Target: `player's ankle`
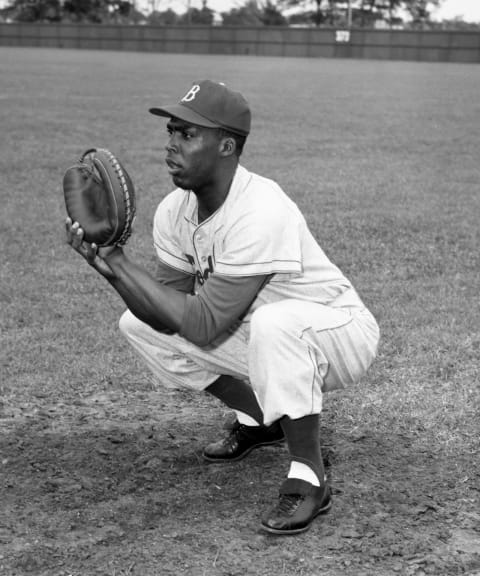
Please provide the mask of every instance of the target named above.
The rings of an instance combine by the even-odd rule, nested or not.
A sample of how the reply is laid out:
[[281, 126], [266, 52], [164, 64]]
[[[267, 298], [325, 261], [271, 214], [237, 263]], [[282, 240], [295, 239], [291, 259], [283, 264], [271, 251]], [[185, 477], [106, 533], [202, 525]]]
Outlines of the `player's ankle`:
[[299, 460], [292, 459], [287, 477], [290, 478], [294, 478], [306, 481], [314, 486], [319, 487], [325, 480], [324, 476], [319, 479], [318, 473], [310, 466], [303, 462], [297, 461]]
[[234, 410], [235, 413], [237, 417], [238, 422], [243, 425], [252, 427], [259, 426], [260, 426], [260, 423], [251, 416], [247, 414], [244, 412], [238, 410]]

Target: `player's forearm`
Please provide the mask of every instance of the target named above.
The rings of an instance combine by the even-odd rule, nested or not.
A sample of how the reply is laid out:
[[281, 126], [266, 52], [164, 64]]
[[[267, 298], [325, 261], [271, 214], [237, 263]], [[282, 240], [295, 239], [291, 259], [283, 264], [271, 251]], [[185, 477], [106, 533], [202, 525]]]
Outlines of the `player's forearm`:
[[184, 311], [186, 295], [178, 290], [161, 284], [143, 268], [130, 260], [122, 253], [117, 253], [109, 256], [106, 260], [115, 275], [107, 279], [122, 298], [131, 312], [141, 320], [157, 330], [169, 329], [178, 332], [180, 328]]

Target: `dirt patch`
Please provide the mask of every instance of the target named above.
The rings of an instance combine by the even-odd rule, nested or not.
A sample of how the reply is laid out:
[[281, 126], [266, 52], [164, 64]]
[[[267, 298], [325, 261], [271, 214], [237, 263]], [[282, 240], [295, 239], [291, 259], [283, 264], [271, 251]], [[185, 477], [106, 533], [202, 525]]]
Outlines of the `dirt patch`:
[[213, 401], [177, 392], [110, 388], [68, 404], [42, 394], [16, 405], [4, 403], [2, 411], [1, 494], [3, 507], [0, 529], [0, 572], [3, 576], [192, 575], [350, 575], [362, 576], [398, 574], [409, 576], [471, 574], [480, 572], [480, 513], [478, 509], [479, 470], [473, 461], [468, 467], [471, 477], [460, 477], [439, 456], [417, 448], [414, 434], [385, 436], [361, 429], [348, 433], [334, 429], [334, 411], [325, 412], [322, 432], [325, 458], [334, 490], [334, 507], [331, 513], [315, 523], [309, 533], [291, 539], [263, 535], [258, 528], [259, 515], [274, 499], [288, 461], [285, 448], [268, 448], [256, 451], [244, 461], [229, 466], [207, 465], [199, 458], [202, 446], [217, 435], [227, 415]]

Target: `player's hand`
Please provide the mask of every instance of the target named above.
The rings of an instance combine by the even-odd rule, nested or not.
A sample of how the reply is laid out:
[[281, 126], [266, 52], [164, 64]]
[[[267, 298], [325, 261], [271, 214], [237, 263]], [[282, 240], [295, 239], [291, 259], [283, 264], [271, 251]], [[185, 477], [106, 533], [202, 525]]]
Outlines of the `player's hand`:
[[90, 244], [84, 241], [84, 232], [77, 221], [72, 223], [71, 219], [67, 218], [65, 223], [66, 231], [66, 240], [68, 244], [86, 260], [88, 264], [109, 280], [115, 277], [114, 272], [106, 260], [110, 256], [115, 252], [122, 251], [121, 247], [113, 246], [100, 248], [94, 243]]

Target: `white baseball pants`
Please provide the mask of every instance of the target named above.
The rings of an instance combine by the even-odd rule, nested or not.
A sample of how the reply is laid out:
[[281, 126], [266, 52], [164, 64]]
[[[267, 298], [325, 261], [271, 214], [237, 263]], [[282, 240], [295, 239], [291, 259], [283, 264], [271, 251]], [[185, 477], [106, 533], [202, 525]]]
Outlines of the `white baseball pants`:
[[219, 338], [209, 346], [200, 348], [179, 336], [158, 332], [138, 319], [128, 310], [122, 316], [119, 323], [120, 329], [132, 346], [143, 358], [153, 373], [155, 381], [167, 387], [179, 387], [202, 391], [224, 373], [249, 382], [255, 392], [264, 414], [264, 424], [269, 424], [285, 415], [293, 419], [321, 412], [323, 392], [351, 385], [362, 377], [375, 357], [379, 338], [379, 330], [375, 319], [366, 308], [336, 308], [300, 300], [283, 300], [259, 307], [252, 315], [250, 323], [243, 323], [235, 330]]

